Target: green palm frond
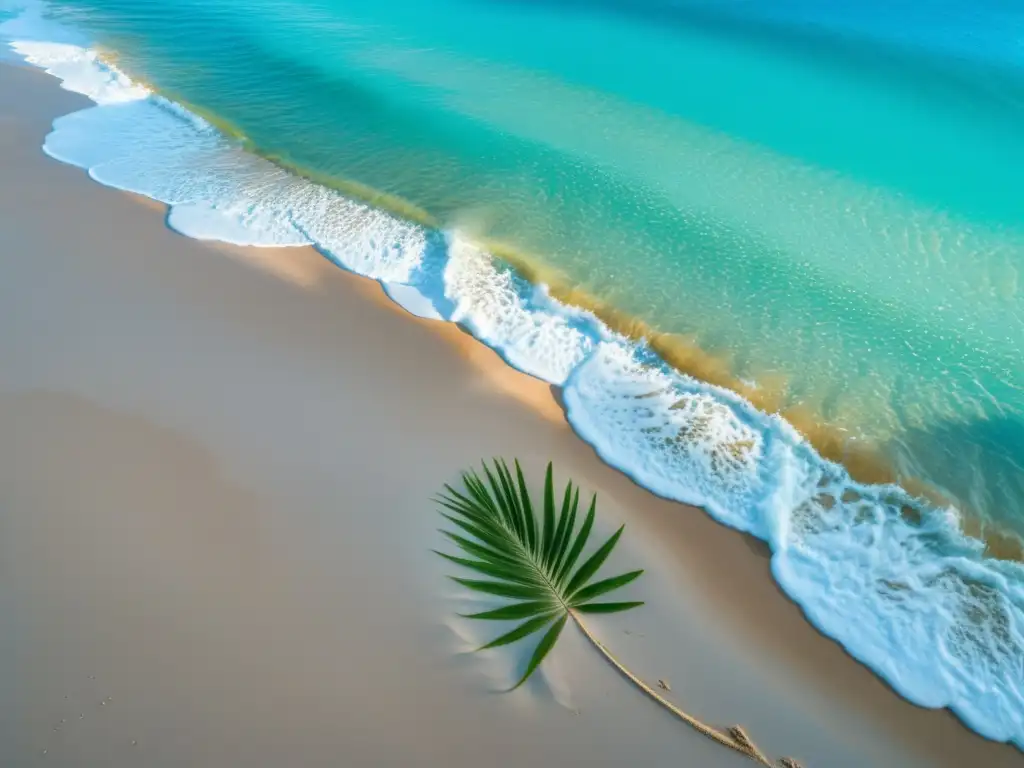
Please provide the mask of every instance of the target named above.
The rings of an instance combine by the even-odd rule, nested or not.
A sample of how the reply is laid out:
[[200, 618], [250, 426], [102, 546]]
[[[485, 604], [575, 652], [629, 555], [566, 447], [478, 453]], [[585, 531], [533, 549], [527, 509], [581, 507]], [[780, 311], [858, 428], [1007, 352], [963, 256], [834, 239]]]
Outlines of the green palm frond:
[[582, 559], [595, 521], [596, 495], [592, 499], [578, 528], [579, 489], [568, 481], [558, 506], [556, 502], [551, 464], [547, 468], [542, 504], [537, 515], [519, 463], [514, 463], [515, 475], [503, 460], [495, 460], [491, 466], [483, 464], [483, 478], [473, 470], [463, 474], [464, 493], [448, 485], [436, 501], [447, 511], [442, 513], [455, 529], [442, 531], [466, 556], [437, 553], [481, 578], [450, 577], [471, 590], [516, 601], [495, 609], [464, 616], [476, 620], [522, 620], [518, 626], [486, 644], [483, 648], [499, 647], [544, 632], [516, 688], [532, 674], [555, 645], [568, 619], [579, 613], [615, 613], [643, 605], [638, 601], [611, 602], [598, 599], [634, 581], [643, 573], [642, 569], [599, 580], [594, 579], [620, 539], [622, 526], [586, 558]]
[[556, 504], [551, 464], [547, 466], [542, 505], [537, 515], [518, 460], [513, 474], [503, 459], [483, 464], [483, 478], [473, 470], [463, 474], [464, 492], [447, 485], [437, 500], [454, 529], [441, 531], [462, 553], [458, 555], [436, 552], [472, 574], [472, 578], [452, 575], [451, 579], [473, 591], [508, 599], [504, 606], [463, 616], [473, 620], [518, 621], [518, 625], [484, 645], [480, 650], [507, 645], [543, 632], [515, 689], [528, 679], [552, 649], [570, 618], [596, 650], [626, 679], [684, 723], [709, 738], [768, 768], [801, 768], [791, 757], [772, 763], [740, 726], [717, 729], [682, 710], [625, 667], [581, 620], [581, 614], [606, 614], [624, 611], [644, 604], [638, 601], [608, 601], [604, 596], [636, 580], [644, 571], [637, 570], [598, 580], [594, 579], [620, 539], [623, 526], [581, 562], [594, 525], [597, 496], [593, 497], [579, 527], [579, 490], [571, 481], [565, 486], [560, 506]]

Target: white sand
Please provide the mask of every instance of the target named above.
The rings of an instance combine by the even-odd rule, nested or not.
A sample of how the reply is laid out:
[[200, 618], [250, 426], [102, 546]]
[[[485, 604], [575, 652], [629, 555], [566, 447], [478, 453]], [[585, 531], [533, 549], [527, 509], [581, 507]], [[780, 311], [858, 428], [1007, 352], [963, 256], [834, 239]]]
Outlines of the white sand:
[[536, 680], [513, 694], [499, 694], [527, 649], [465, 653], [490, 630], [453, 617], [464, 604], [431, 548], [442, 545], [429, 496], [481, 456], [519, 456], [536, 477], [546, 460], [600, 494], [601, 524], [628, 523], [616, 564], [649, 569], [632, 592], [649, 605], [593, 624], [602, 640], [643, 678], [670, 680], [675, 702], [716, 725], [743, 724], [766, 753], [799, 757], [808, 768], [880, 766], [1021, 766], [1021, 752], [977, 738], [948, 713], [913, 708], [814, 630], [774, 587], [761, 546], [692, 509], [655, 498], [606, 466], [567, 428], [551, 389], [504, 366], [497, 356], [453, 327], [414, 318], [387, 301], [376, 284], [345, 274], [308, 249], [256, 251], [208, 246], [171, 233], [150, 204], [91, 183], [82, 172], [47, 159], [38, 149], [52, 117], [86, 105], [40, 73], [0, 64], [0, 708], [0, 766], [120, 767], [333, 766], [683, 766], [690, 768], [754, 765], [679, 724], [637, 692], [571, 631]]

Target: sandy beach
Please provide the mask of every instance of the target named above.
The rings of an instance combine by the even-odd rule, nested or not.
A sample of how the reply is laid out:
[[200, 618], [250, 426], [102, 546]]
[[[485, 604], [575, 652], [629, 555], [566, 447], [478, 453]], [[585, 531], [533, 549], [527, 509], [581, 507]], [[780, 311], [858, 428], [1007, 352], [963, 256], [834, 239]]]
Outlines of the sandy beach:
[[599, 638], [641, 678], [671, 681], [670, 698], [688, 712], [719, 726], [742, 724], [766, 754], [798, 758], [806, 768], [1024, 765], [1024, 754], [973, 734], [948, 712], [915, 708], [810, 626], [770, 578], [768, 554], [761, 543], [715, 523], [700, 510], [657, 498], [606, 465], [568, 428], [553, 388], [506, 366], [498, 356], [455, 326], [414, 317], [388, 300], [377, 283], [341, 271], [311, 249], [240, 249], [188, 240], [165, 227], [161, 206], [93, 183], [82, 171], [46, 158], [40, 147], [54, 117], [90, 105], [38, 71], [0, 63], [0, 614], [0, 765], [89, 767], [360, 766], [682, 766], [701, 768], [754, 765], [680, 724], [628, 684], [576, 632], [569, 632], [536, 679], [512, 694], [501, 694], [525, 656], [523, 647], [470, 654], [489, 630], [455, 617], [466, 601], [431, 548], [443, 546], [430, 496], [483, 456], [518, 457], [535, 478], [550, 459], [558, 475], [599, 494], [600, 527], [627, 526], [614, 565], [648, 569], [630, 592], [646, 606], [592, 623]]

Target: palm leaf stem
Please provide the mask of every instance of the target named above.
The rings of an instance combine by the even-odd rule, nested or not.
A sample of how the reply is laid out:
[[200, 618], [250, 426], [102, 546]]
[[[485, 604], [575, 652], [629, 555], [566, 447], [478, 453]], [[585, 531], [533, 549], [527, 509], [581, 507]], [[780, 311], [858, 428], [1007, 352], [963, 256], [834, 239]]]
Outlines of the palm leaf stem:
[[[576, 625], [587, 639], [615, 669], [645, 694], [695, 730], [723, 746], [732, 749], [765, 766], [773, 768], [773, 764], [756, 746], [739, 726], [735, 726], [724, 733], [706, 724], [682, 710], [662, 696], [633, 673], [614, 656], [603, 643], [596, 638], [574, 610], [570, 610], [569, 614]], [[800, 764], [788, 757], [785, 762], [778, 763], [791, 768], [800, 768]]]

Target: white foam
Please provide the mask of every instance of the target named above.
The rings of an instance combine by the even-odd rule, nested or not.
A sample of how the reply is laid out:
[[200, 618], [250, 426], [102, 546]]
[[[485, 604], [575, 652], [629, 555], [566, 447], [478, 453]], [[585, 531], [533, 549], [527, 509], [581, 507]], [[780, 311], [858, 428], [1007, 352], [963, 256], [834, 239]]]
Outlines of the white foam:
[[531, 285], [517, 276], [509, 269], [500, 267], [488, 254], [454, 233], [449, 240], [449, 258], [444, 274], [445, 295], [455, 304], [451, 319], [463, 324], [477, 337], [501, 352], [507, 361], [515, 367], [553, 384], [563, 384], [573, 369], [582, 362], [593, 347], [595, 335], [599, 333], [596, 321], [585, 313], [565, 307], [550, 299], [544, 288]]
[[642, 350], [619, 341], [602, 342], [591, 357], [576, 369], [564, 393], [569, 419], [581, 436], [595, 447], [604, 459], [628, 472], [639, 483], [664, 496], [705, 507], [726, 524], [768, 539], [766, 521], [781, 462], [773, 456], [773, 434], [757, 422], [762, 414], [730, 406], [740, 401], [731, 393], [719, 391], [663, 367], [644, 364]]
[[[152, 93], [106, 63], [74, 31], [49, 22], [38, 4], [0, 26], [0, 37], [28, 61], [60, 78], [64, 87], [89, 97], [98, 105], [58, 119], [43, 148], [53, 157], [83, 168], [102, 184], [142, 194], [169, 205], [168, 224], [188, 236], [254, 246], [315, 246], [342, 267], [381, 281], [390, 297], [416, 315], [459, 322], [520, 369], [554, 384], [563, 384], [569, 422], [607, 461], [662, 496], [703, 506], [720, 521], [768, 541], [775, 578], [817, 626], [882, 675], [905, 697], [924, 706], [953, 708], [973, 729], [990, 738], [1024, 743], [1024, 566], [984, 558], [980, 544], [959, 533], [955, 511], [929, 510], [897, 488], [858, 486], [842, 468], [821, 459], [787, 423], [759, 412], [741, 398], [668, 369], [647, 350], [615, 337], [590, 314], [559, 305], [542, 287], [531, 286], [459, 234], [432, 232], [298, 177], [249, 152], [198, 117]], [[909, 508], [922, 518], [920, 524], [904, 513]]]
[[256, 206], [237, 201], [219, 203], [202, 201], [175, 204], [170, 209], [167, 219], [168, 225], [174, 229], [195, 239], [220, 241], [242, 246], [268, 247], [273, 246], [283, 247], [309, 245], [310, 241], [273, 213]]
[[906, 698], [924, 707], [950, 707], [982, 736], [1024, 745], [1024, 565], [984, 558], [982, 544], [960, 533], [956, 511], [930, 509], [895, 486], [866, 486], [853, 482], [844, 469], [823, 459], [785, 422], [761, 413], [739, 397], [665, 368], [637, 348], [606, 341], [573, 373], [563, 393], [569, 420], [582, 437], [593, 445], [603, 459], [661, 495], [705, 508], [720, 521], [766, 540], [773, 550], [772, 569], [778, 582], [818, 628], [841, 642], [850, 653], [880, 673]]
[[17, 15], [0, 24], [0, 39], [8, 41], [8, 46], [25, 60], [59, 79], [67, 90], [82, 94], [100, 104], [144, 98], [148, 92], [145, 88], [134, 84], [124, 75], [115, 69], [104, 65], [96, 51], [88, 48], [85, 38], [71, 27], [50, 21], [45, 15], [45, 7], [42, 3], [29, 1], [11, 10], [20, 11]]
[[146, 96], [149, 92], [144, 87], [132, 84], [130, 80], [118, 72], [103, 65], [100, 61], [96, 52], [68, 44], [29, 41], [14, 44], [12, 48], [29, 62], [43, 68], [50, 74], [60, 79], [67, 90], [83, 94], [99, 104], [106, 104], [137, 100]]
[[1024, 573], [1022, 565], [984, 558], [981, 544], [960, 533], [955, 512], [932, 510], [917, 525], [900, 512], [921, 507], [898, 488], [856, 486], [838, 467], [818, 468], [803, 487], [804, 502], [790, 511], [789, 534], [776, 549], [772, 565], [776, 579], [820, 629], [841, 641], [848, 651], [881, 674], [905, 697], [922, 706], [952, 708], [971, 728], [990, 738], [1024, 744]]

